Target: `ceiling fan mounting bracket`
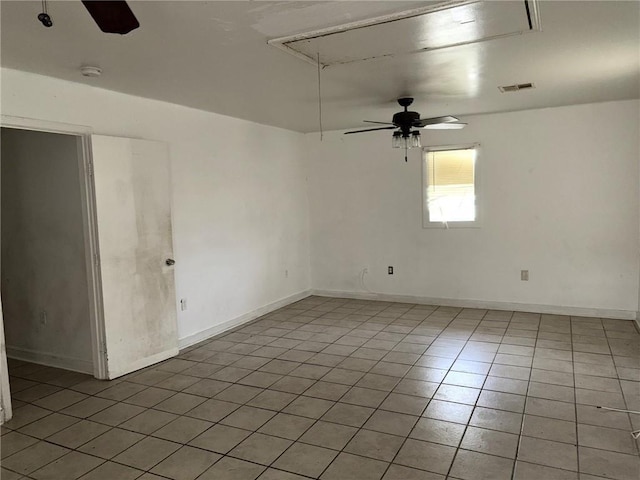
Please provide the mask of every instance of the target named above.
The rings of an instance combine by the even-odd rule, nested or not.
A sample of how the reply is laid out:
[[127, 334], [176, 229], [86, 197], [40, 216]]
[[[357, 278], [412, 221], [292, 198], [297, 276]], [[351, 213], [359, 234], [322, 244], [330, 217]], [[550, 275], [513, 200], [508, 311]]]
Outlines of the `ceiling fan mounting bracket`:
[[401, 106], [405, 108], [405, 109], [413, 103], [414, 99], [411, 97], [402, 97], [404, 98], [399, 98], [397, 101], [400, 105]]

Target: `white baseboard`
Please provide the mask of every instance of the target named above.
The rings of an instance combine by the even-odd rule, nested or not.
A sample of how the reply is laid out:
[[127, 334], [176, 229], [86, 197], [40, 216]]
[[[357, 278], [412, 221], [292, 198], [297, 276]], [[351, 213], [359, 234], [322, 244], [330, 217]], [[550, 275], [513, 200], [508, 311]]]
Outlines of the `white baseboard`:
[[179, 339], [179, 348], [185, 348], [248, 322], [249, 322], [261, 316], [288, 305], [294, 303], [307, 297], [311, 294], [311, 290], [305, 290], [266, 305], [235, 318], [193, 334], [187, 336]]
[[407, 295], [340, 291], [313, 289], [310, 294], [319, 296], [394, 302], [437, 305], [444, 306], [501, 310], [537, 313], [618, 319], [636, 320], [637, 313], [634, 311], [564, 306], [536, 304], [530, 304], [464, 299], [437, 298]]
[[57, 368], [93, 375], [93, 361], [51, 353], [37, 351], [30, 349], [19, 347], [14, 347], [7, 345], [6, 347], [7, 357], [14, 359]]
[[172, 357], [178, 355], [179, 351], [178, 347], [174, 347], [165, 351], [152, 355], [123, 366], [121, 365], [113, 366], [108, 363], [108, 379], [111, 380], [127, 374], [147, 367], [155, 364]]

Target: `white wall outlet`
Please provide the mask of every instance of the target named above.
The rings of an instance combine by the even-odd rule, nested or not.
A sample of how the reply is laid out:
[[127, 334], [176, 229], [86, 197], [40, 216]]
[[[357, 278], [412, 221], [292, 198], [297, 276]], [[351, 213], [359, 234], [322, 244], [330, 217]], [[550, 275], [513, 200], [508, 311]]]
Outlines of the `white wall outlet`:
[[40, 312], [40, 322], [42, 325], [46, 325], [48, 321], [47, 316], [47, 312], [44, 310]]
[[180, 301], [181, 312], [187, 310], [187, 300], [186, 298], [182, 298]]
[[288, 278], [289, 274], [288, 270], [289, 269], [285, 270], [285, 278]]
[[521, 270], [521, 281], [529, 281], [529, 271], [527, 270]]

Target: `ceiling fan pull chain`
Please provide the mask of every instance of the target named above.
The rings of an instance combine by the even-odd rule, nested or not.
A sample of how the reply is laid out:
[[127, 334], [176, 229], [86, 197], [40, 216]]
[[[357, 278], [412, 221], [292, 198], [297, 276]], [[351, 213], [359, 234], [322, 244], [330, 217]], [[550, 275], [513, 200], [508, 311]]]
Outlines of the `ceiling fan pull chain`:
[[319, 117], [320, 139], [322, 142], [323, 138], [322, 112], [321, 82], [321, 72], [320, 55], [317, 51], [317, 65], [318, 87], [318, 99]]
[[37, 16], [38, 20], [42, 23], [43, 26], [47, 27], [47, 28], [52, 26], [53, 24], [52, 20], [48, 13], [46, 0], [42, 0], [42, 12]]

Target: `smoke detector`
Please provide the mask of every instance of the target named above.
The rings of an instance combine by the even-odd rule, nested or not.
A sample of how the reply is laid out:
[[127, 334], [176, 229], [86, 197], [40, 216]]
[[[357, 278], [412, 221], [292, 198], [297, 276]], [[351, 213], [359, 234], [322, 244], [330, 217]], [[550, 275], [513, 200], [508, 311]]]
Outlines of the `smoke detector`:
[[82, 66], [80, 69], [81, 74], [86, 77], [91, 77], [93, 78], [101, 76], [102, 72], [101, 68], [94, 66]]

